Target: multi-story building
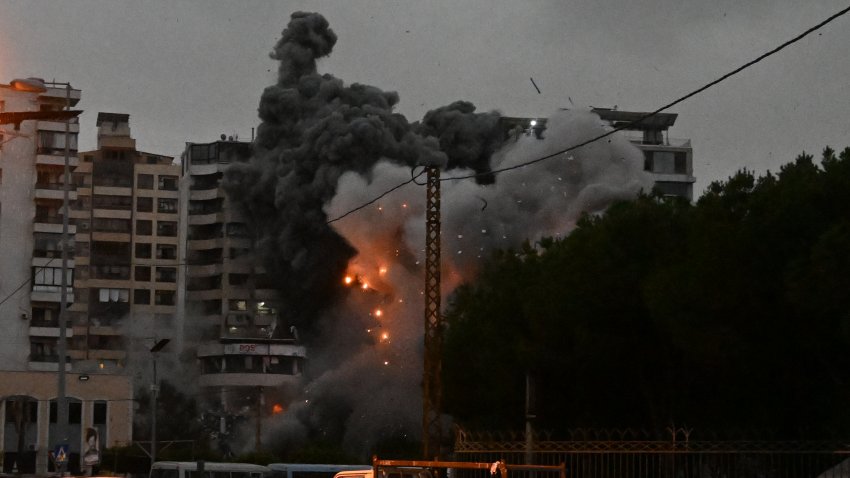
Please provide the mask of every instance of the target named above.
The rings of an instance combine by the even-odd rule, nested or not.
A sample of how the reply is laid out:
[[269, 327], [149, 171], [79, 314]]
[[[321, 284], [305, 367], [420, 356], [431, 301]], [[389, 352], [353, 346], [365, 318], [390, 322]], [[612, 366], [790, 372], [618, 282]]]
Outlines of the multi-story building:
[[[0, 368], [7, 370], [58, 370], [57, 340], [59, 336], [59, 317], [62, 277], [61, 249], [63, 226], [62, 211], [65, 161], [72, 167], [76, 165], [78, 122], [72, 118], [66, 128], [66, 121], [25, 121], [17, 125], [3, 125], [0, 131], [0, 246], [3, 252], [0, 256], [0, 327]], [[49, 112], [76, 105], [80, 99], [80, 90], [65, 85], [46, 83], [39, 79], [32, 78], [24, 80], [14, 80], [8, 85], [0, 84], [0, 112]], [[69, 253], [65, 272], [66, 301], [72, 301], [73, 254]], [[68, 191], [69, 199], [75, 200], [75, 191]], [[71, 236], [75, 231], [71, 224], [68, 231]], [[72, 329], [66, 329], [69, 338], [73, 335]]]
[[[622, 132], [631, 143], [641, 150], [644, 156], [644, 170], [653, 177], [655, 189], [663, 195], [680, 197], [693, 201], [693, 185], [695, 181], [693, 174], [693, 153], [690, 139], [670, 138], [667, 131], [675, 122], [678, 115], [671, 113], [659, 113], [643, 119], [648, 113], [623, 111], [609, 108], [593, 108], [592, 111], [614, 128], [624, 127]], [[546, 118], [502, 117], [501, 122], [506, 141], [518, 134], [526, 134], [541, 138], [545, 136]]]
[[222, 141], [202, 144], [188, 143], [182, 157], [181, 199], [180, 203], [181, 221], [185, 228], [179, 236], [186, 263], [185, 284], [181, 284], [178, 300], [181, 314], [185, 318], [186, 346], [195, 350], [201, 369], [199, 385], [207, 390], [219, 392], [224, 409], [232, 411], [242, 406], [236, 399], [256, 400], [258, 392], [265, 397], [268, 404], [285, 399], [299, 383], [306, 349], [299, 344], [293, 331], [281, 318], [278, 293], [253, 253], [254, 242], [243, 218], [227, 197], [221, 186], [223, 172], [233, 162], [246, 161], [251, 154], [250, 143], [222, 139]]
[[644, 153], [644, 170], [653, 175], [656, 190], [666, 196], [677, 196], [692, 201], [695, 178], [693, 174], [693, 153], [690, 139], [669, 138], [668, 130], [675, 122], [678, 115], [674, 113], [660, 113], [644, 118], [650, 113], [623, 111], [606, 108], [593, 108], [593, 112], [599, 115], [602, 120], [610, 123], [613, 128], [624, 127], [623, 131], [628, 139]]
[[[59, 387], [59, 339], [64, 324], [68, 344], [79, 340], [77, 327], [71, 327], [69, 318], [60, 326], [61, 301], [64, 297], [66, 305], [74, 301], [73, 285], [75, 266], [73, 237], [77, 232], [75, 224], [68, 217], [67, 240], [63, 241], [65, 194], [70, 202], [78, 200], [74, 185], [64, 182], [64, 171], [77, 166], [77, 136], [80, 128], [77, 119], [59, 120], [61, 109], [77, 105], [82, 93], [68, 84], [51, 83], [35, 78], [0, 84], [0, 112], [9, 117], [37, 118], [0, 125], [0, 251], [0, 379], [0, 464], [3, 472], [47, 474], [49, 466], [48, 452], [60, 440], [56, 435], [56, 406]], [[114, 374], [90, 375], [72, 372], [73, 361], [63, 366], [67, 377], [69, 466], [78, 473], [83, 444], [94, 435], [100, 446], [127, 445], [131, 439], [133, 391], [128, 377]], [[66, 247], [66, 261], [62, 259], [63, 242]]]
[[97, 117], [97, 150], [82, 152], [73, 176], [77, 195], [71, 215], [76, 225], [75, 283], [76, 301], [70, 309], [74, 328], [69, 355], [79, 363], [82, 370], [94, 368], [108, 370], [124, 366], [129, 351], [145, 351], [161, 338], [179, 339], [181, 324], [175, 319], [179, 257], [178, 248], [178, 191], [180, 166], [175, 164], [172, 157], [138, 151], [130, 132], [128, 114], [99, 113]]

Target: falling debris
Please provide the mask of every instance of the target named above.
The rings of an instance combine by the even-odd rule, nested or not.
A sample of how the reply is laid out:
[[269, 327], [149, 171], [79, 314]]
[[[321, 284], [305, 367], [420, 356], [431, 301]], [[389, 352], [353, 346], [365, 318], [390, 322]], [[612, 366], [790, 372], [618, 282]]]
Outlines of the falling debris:
[[532, 84], [538, 93], [539, 94], [541, 94], [541, 91], [535, 82], [533, 78], [534, 77], [530, 77], [530, 80]]

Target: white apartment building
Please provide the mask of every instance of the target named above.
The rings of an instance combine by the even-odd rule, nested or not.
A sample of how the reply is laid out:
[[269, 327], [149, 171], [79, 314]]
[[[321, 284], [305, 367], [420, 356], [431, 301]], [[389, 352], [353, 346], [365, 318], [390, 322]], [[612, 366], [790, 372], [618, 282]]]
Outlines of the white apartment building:
[[[66, 123], [62, 121], [30, 121], [0, 126], [0, 209], [0, 285], [0, 369], [23, 371], [29, 370], [42, 371], [57, 370], [58, 358], [56, 347], [59, 330], [60, 287], [62, 276], [61, 242], [62, 234], [63, 175], [65, 159]], [[76, 105], [80, 99], [80, 90], [35, 79], [26, 79], [0, 85], [0, 112], [50, 112]], [[79, 125], [76, 119], [71, 119], [67, 136], [70, 168], [76, 166], [77, 140]], [[69, 302], [73, 301], [72, 283], [74, 263], [72, 248], [69, 253], [66, 272], [67, 296]], [[69, 200], [76, 200], [76, 192], [70, 191]], [[73, 237], [75, 226], [69, 226], [69, 236]], [[67, 335], [72, 338], [74, 330], [67, 328]]]

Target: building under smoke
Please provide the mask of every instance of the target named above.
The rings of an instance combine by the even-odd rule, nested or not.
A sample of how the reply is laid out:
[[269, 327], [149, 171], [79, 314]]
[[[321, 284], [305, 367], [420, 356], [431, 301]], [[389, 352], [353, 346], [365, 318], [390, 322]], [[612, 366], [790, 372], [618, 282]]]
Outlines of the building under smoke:
[[304, 346], [300, 344], [297, 329], [281, 307], [279, 291], [263, 264], [257, 260], [255, 239], [243, 216], [223, 191], [221, 184], [223, 174], [232, 165], [247, 161], [251, 153], [251, 143], [225, 138], [211, 143], [188, 143], [182, 157], [180, 228], [180, 249], [186, 264], [178, 298], [180, 314], [184, 319], [184, 355], [190, 360], [196, 357], [201, 367], [197, 385], [204, 390], [203, 396], [218, 404], [222, 415], [249, 415], [280, 412], [287, 399], [296, 393], [306, 355]]

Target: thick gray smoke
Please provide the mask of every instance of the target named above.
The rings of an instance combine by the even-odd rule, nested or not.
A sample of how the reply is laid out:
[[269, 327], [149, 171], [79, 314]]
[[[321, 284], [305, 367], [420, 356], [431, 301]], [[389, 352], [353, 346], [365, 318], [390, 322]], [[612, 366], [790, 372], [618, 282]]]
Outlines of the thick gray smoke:
[[[517, 165], [562, 150], [602, 133], [607, 127], [590, 111], [560, 111], [549, 118], [543, 139], [524, 134], [504, 144], [497, 113], [478, 114], [470, 103], [458, 102], [429, 112], [420, 123], [410, 123], [392, 110], [398, 95], [363, 85], [345, 86], [338, 78], [316, 73], [316, 60], [330, 52], [337, 38], [318, 14], [295, 13], [272, 56], [281, 62], [278, 84], [265, 89], [259, 108], [262, 121], [251, 162], [230, 168], [224, 180], [229, 193], [251, 215], [269, 270], [276, 271], [287, 299], [315, 329], [308, 368], [312, 377], [300, 398], [264, 428], [265, 438], [276, 446], [293, 447], [312, 438], [340, 442], [351, 452], [367, 459], [377, 439], [420, 439], [425, 228], [425, 188], [411, 184], [329, 227], [326, 219], [340, 216], [410, 178], [413, 165], [443, 165], [442, 191], [442, 261], [444, 298], [458, 283], [470, 279], [493, 250], [518, 247], [523, 241], [568, 234], [582, 212], [599, 213], [613, 200], [630, 198], [653, 184], [642, 170], [642, 153], [624, 139], [615, 136], [532, 166], [493, 176], [492, 169]], [[478, 181], [448, 179], [475, 173]]]
[[499, 145], [498, 117], [495, 113], [477, 114], [469, 103], [457, 103], [428, 114], [424, 125], [411, 125], [404, 116], [393, 111], [399, 99], [396, 93], [361, 84], [346, 85], [338, 78], [317, 72], [316, 60], [330, 54], [337, 38], [324, 17], [315, 13], [296, 12], [270, 56], [280, 62], [278, 82], [263, 91], [259, 108], [260, 124], [252, 158], [247, 164], [235, 164], [227, 171], [223, 184], [228, 193], [247, 214], [257, 236], [259, 253], [282, 290], [289, 322], [310, 326], [318, 311], [337, 301], [342, 293], [339, 278], [356, 252], [338, 233], [328, 226], [323, 206], [334, 197], [339, 177], [347, 172], [368, 176], [379, 159], [386, 159], [409, 168], [416, 166], [470, 167], [486, 173], [489, 156]]

